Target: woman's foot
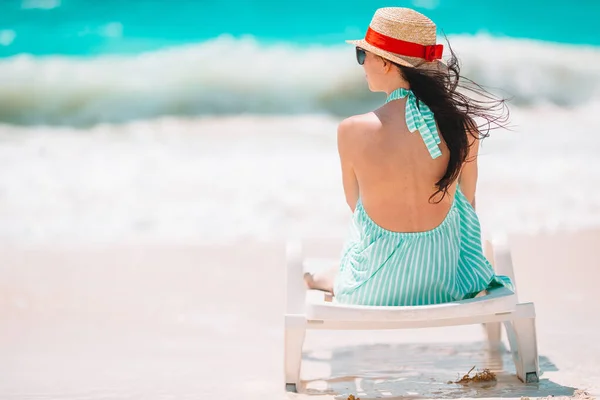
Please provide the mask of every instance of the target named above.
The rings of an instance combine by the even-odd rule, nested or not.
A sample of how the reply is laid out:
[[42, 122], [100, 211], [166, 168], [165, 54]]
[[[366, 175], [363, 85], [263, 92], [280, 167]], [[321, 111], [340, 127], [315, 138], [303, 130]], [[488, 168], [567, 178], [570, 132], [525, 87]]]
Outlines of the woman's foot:
[[309, 290], [318, 290], [326, 292], [333, 294], [333, 285], [337, 271], [337, 268], [324, 272], [310, 273], [304, 273], [304, 280]]
[[314, 283], [313, 274], [308, 272], [307, 271], [304, 275], [304, 280], [306, 284], [308, 289], [314, 289]]

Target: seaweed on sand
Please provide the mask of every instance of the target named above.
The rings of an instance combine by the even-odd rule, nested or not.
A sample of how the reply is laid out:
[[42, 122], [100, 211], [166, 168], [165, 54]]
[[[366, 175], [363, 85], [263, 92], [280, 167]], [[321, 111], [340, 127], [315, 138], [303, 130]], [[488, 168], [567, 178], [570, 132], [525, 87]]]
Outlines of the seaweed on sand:
[[496, 381], [496, 376], [493, 372], [488, 369], [484, 369], [484, 370], [480, 372], [476, 372], [472, 377], [470, 374], [475, 369], [475, 365], [471, 370], [459, 380], [451, 383], [463, 384], [467, 384], [473, 382], [489, 382]]

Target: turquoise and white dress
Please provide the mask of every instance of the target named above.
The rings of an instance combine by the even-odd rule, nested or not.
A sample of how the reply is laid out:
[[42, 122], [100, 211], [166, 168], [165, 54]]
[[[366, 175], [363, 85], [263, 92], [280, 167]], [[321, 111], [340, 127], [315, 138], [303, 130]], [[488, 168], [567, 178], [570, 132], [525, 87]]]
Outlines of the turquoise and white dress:
[[[395, 306], [409, 306], [435, 304], [471, 298], [483, 290], [498, 285], [503, 285], [513, 289], [509, 277], [495, 275], [493, 268], [483, 254], [480, 223], [474, 209], [458, 187], [451, 208], [442, 223], [435, 228], [426, 232], [403, 233], [389, 231], [377, 225], [368, 215], [359, 199], [353, 215], [351, 234], [342, 253], [340, 268], [334, 286], [335, 300], [342, 303], [368, 305]], [[410, 132], [419, 131], [432, 157], [441, 157], [440, 141], [432, 111], [422, 102], [417, 100], [410, 90], [398, 89], [388, 96], [387, 102], [406, 97], [406, 121]]]

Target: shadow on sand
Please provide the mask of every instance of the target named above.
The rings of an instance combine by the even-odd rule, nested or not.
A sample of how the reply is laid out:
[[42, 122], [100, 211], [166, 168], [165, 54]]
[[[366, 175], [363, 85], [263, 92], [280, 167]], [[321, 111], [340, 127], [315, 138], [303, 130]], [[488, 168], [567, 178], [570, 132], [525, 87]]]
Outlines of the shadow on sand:
[[[491, 352], [486, 349], [486, 344], [482, 342], [465, 344], [430, 344], [368, 345], [347, 347], [334, 350], [330, 356], [323, 357], [316, 353], [304, 353], [304, 361], [328, 363], [331, 373], [327, 378], [304, 381], [300, 391], [307, 394], [322, 395], [333, 395], [337, 399], [347, 399], [350, 394], [365, 400], [369, 399], [472, 398], [572, 396], [577, 392], [575, 388], [563, 386], [544, 378], [544, 372], [557, 371], [557, 367], [546, 357], [540, 355], [540, 382], [536, 384], [524, 384], [516, 376], [510, 352], [504, 346], [499, 351]], [[496, 381], [475, 383], [464, 385], [455, 383], [473, 367], [478, 371], [488, 368], [496, 374]]]

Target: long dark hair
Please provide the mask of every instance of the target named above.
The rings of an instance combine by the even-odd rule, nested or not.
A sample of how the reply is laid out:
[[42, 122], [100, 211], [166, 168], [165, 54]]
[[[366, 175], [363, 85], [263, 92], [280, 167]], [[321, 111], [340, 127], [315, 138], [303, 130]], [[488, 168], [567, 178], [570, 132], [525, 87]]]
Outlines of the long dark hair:
[[[451, 56], [446, 65], [445, 70], [418, 69], [404, 66], [394, 63], [399, 69], [417, 99], [423, 101], [433, 112], [441, 134], [449, 150], [449, 159], [446, 172], [436, 184], [437, 191], [430, 196], [430, 201], [440, 194], [437, 204], [445, 197], [449, 188], [459, 176], [461, 169], [467, 159], [470, 143], [469, 134], [474, 138], [481, 139], [488, 137], [490, 129], [504, 127], [508, 119], [509, 112], [504, 99], [497, 98], [481, 86], [470, 80], [460, 75], [460, 66], [456, 55], [448, 43]], [[475, 119], [483, 120], [479, 125]]]

